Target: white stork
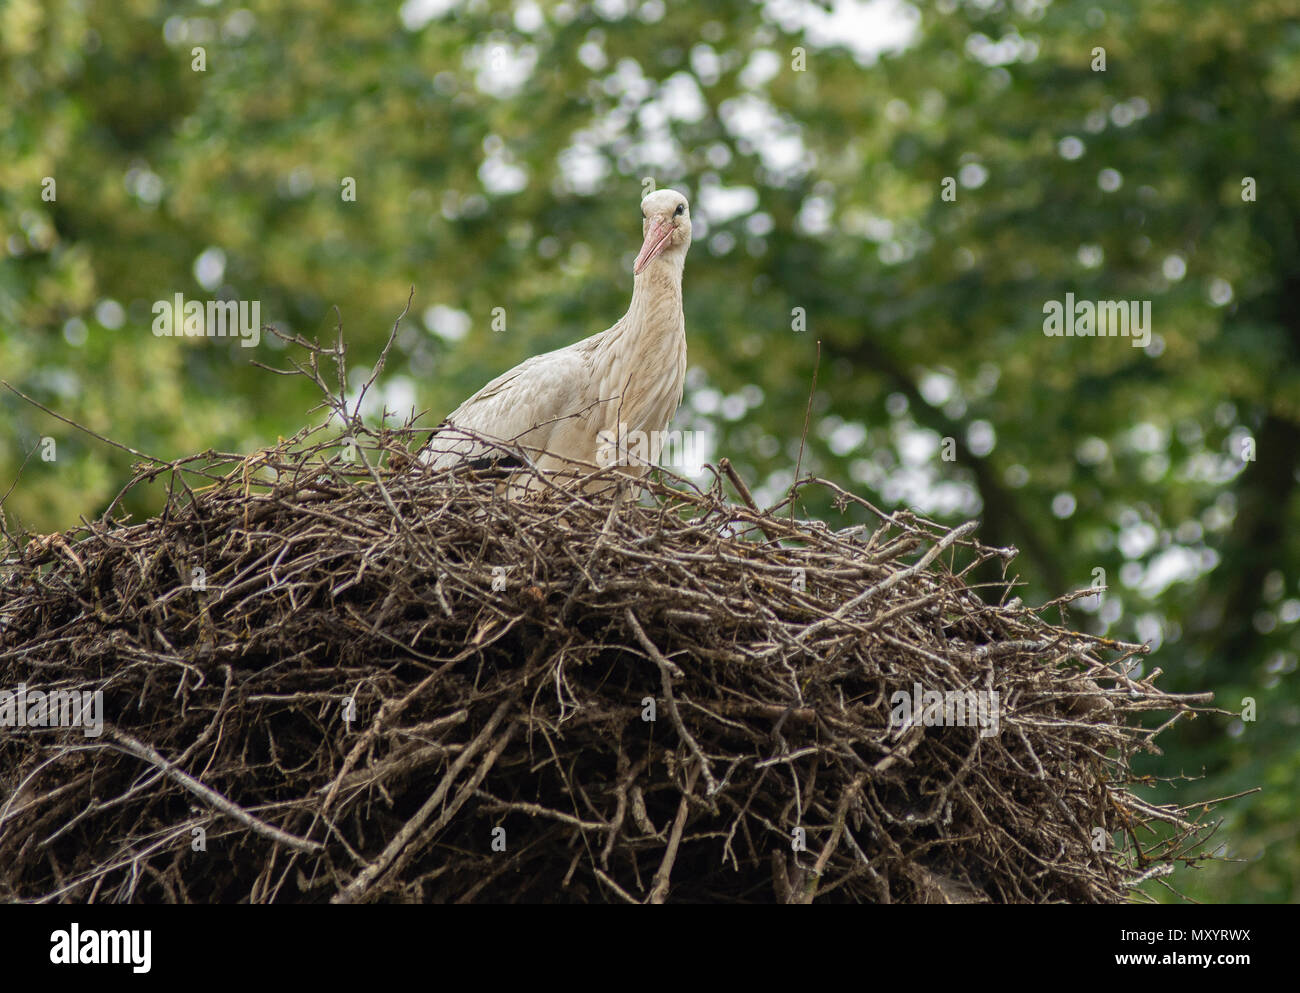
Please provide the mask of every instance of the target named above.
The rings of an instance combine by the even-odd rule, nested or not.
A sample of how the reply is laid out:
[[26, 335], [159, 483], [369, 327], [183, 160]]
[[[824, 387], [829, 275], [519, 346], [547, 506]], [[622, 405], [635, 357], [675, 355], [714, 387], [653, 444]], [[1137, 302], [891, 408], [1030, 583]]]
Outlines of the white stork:
[[497, 378], [460, 405], [433, 434], [420, 459], [435, 470], [463, 463], [485, 465], [505, 455], [465, 433], [520, 446], [562, 486], [603, 467], [618, 463], [621, 471], [640, 477], [659, 459], [662, 436], [682, 399], [687, 354], [682, 298], [684, 260], [692, 238], [688, 200], [676, 190], [664, 189], [649, 194], [641, 201], [643, 243], [633, 265], [633, 294], [626, 314], [608, 329], [562, 349], [532, 357]]

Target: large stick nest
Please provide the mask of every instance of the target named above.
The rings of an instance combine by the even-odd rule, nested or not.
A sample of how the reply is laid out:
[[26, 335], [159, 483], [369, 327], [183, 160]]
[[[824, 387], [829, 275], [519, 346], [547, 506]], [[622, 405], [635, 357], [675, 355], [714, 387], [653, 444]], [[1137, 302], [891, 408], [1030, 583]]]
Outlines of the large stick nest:
[[[511, 501], [497, 481], [412, 466], [408, 431], [367, 433], [354, 423], [353, 445], [295, 440], [250, 458], [208, 457], [140, 466], [133, 486], [162, 474], [171, 481], [165, 512], [140, 524], [105, 516], [74, 531], [14, 546], [0, 586], [0, 688], [103, 691], [104, 729], [0, 728], [0, 899], [30, 901], [1117, 902], [1187, 860], [1209, 831], [1188, 808], [1155, 806], [1135, 796], [1130, 761], [1160, 730], [1207, 698], [1170, 695], [1130, 674], [1143, 648], [1074, 632], [1011, 598], [1011, 582], [974, 583], [975, 573], [1003, 575], [1013, 553], [906, 514], [887, 514], [829, 484], [841, 507], [876, 523], [838, 530], [728, 503], [720, 480], [706, 492], [672, 479], [611, 499], [553, 491]], [[894, 692], [996, 690], [1000, 717], [996, 735], [971, 726], [891, 725]]]

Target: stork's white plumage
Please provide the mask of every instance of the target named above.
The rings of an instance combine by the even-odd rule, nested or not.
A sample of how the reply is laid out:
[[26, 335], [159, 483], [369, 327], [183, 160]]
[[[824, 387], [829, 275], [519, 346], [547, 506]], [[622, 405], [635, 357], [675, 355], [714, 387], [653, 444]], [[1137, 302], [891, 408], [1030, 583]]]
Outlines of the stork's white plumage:
[[[592, 467], [627, 461], [612, 444], [622, 438], [649, 439], [648, 462], [657, 462], [659, 439], [681, 402], [686, 366], [686, 345], [682, 298], [682, 275], [691, 237], [689, 204], [679, 192], [664, 188], [642, 199], [643, 244], [633, 266], [633, 293], [627, 313], [610, 328], [567, 347], [530, 358], [492, 381], [453, 411], [435, 433], [420, 458], [435, 470], [499, 453], [464, 433], [469, 432], [495, 441], [518, 444], [532, 456], [537, 466], [563, 484], [592, 471]], [[645, 462], [621, 468], [638, 476], [650, 468]]]

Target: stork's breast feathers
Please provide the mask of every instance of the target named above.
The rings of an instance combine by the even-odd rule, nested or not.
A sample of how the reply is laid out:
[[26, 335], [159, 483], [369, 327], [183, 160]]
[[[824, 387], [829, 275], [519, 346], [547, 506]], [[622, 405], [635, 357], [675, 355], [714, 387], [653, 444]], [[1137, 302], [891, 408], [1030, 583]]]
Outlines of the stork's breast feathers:
[[547, 451], [555, 460], [600, 465], [601, 432], [609, 438], [636, 431], [649, 433], [665, 431], [682, 398], [687, 350], [680, 323], [674, 334], [670, 328], [628, 340], [619, 326], [562, 349], [531, 358], [493, 380], [457, 408], [433, 436], [421, 459], [436, 469], [490, 455], [490, 447], [464, 434], [470, 432], [496, 441], [519, 444], [534, 452]]
[[684, 337], [657, 342], [659, 346], [639, 355], [629, 356], [625, 362], [612, 365], [603, 379], [602, 391], [619, 398], [606, 413], [605, 424], [609, 430], [641, 431], [652, 432], [665, 430], [682, 398], [686, 366], [686, 353]]
[[464, 436], [465, 430], [502, 442], [523, 444], [529, 448], [546, 449], [557, 424], [584, 407], [581, 384], [591, 381], [590, 361], [583, 341], [572, 346], [530, 358], [492, 381], [448, 416], [446, 425], [431, 438], [423, 459], [435, 468], [442, 468], [483, 454], [487, 447]]

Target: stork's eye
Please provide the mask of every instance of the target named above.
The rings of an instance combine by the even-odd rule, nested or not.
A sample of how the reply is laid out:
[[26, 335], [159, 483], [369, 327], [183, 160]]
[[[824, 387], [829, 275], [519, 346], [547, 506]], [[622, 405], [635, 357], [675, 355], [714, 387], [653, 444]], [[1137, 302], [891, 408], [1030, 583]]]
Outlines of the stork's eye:
[[683, 214], [685, 209], [685, 205], [679, 204], [675, 212], [675, 216], [679, 216]]

